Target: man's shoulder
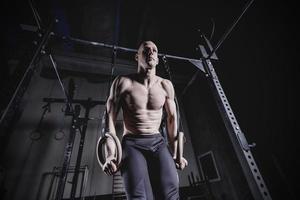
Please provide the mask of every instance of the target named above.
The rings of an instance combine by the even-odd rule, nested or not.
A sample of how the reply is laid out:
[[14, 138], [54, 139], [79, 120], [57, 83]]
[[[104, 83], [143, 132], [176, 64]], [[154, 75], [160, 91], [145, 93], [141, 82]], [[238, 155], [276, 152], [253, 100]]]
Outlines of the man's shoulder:
[[171, 81], [167, 79], [161, 78], [161, 84], [165, 91], [168, 97], [173, 98], [174, 94], [174, 89], [173, 85]]
[[132, 82], [134, 75], [135, 74], [128, 74], [126, 75], [120, 75], [116, 77], [117, 83], [118, 81], [118, 86], [127, 86], [132, 83]]
[[167, 79], [160, 77], [159, 76], [160, 80], [160, 81], [163, 86], [164, 87], [170, 88], [169, 87], [173, 88], [173, 85], [171, 81]]

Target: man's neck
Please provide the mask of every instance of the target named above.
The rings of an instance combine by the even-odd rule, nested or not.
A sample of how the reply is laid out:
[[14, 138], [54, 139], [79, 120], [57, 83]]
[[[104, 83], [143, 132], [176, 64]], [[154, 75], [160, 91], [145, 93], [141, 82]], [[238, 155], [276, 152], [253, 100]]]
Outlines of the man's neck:
[[155, 83], [156, 79], [156, 72], [155, 68], [152, 68], [151, 70], [147, 72], [148, 71], [138, 71], [138, 77], [141, 83], [147, 87], [151, 86], [154, 81]]

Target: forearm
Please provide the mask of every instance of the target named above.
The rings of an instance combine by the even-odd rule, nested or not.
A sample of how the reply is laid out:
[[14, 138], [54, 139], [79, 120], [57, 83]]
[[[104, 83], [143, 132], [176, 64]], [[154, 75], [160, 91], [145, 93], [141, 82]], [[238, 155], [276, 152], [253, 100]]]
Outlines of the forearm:
[[176, 159], [181, 159], [179, 158], [183, 156], [183, 151], [184, 141], [183, 143], [184, 137], [183, 132], [178, 132], [177, 129], [177, 122], [176, 118], [172, 118], [168, 119], [168, 124], [167, 128], [168, 128], [169, 139], [169, 143], [173, 158]]
[[108, 133], [116, 135], [115, 125], [116, 115], [115, 106], [112, 100], [110, 99], [108, 99], [106, 106], [106, 110], [104, 114], [104, 122], [103, 126], [104, 133]]
[[173, 152], [173, 157], [176, 157], [177, 149], [177, 124], [176, 115], [171, 115], [173, 116], [168, 116], [167, 120], [167, 124], [169, 143], [171, 150], [172, 154]]
[[115, 122], [115, 121], [114, 117], [109, 114], [107, 114], [105, 125], [105, 133], [107, 133], [111, 134], [116, 135]]
[[105, 157], [108, 158], [113, 158], [115, 156], [116, 152], [116, 147], [114, 142], [111, 138], [107, 138], [105, 146]]
[[[116, 135], [115, 122], [116, 115], [114, 111], [113, 104], [111, 100], [108, 100], [106, 106], [106, 110], [104, 114], [103, 134], [104, 138], [105, 137], [105, 133], [106, 134]], [[106, 158], [112, 157], [115, 155], [116, 151], [116, 147], [114, 142], [112, 138], [111, 137], [107, 137], [105, 147], [105, 154]]]

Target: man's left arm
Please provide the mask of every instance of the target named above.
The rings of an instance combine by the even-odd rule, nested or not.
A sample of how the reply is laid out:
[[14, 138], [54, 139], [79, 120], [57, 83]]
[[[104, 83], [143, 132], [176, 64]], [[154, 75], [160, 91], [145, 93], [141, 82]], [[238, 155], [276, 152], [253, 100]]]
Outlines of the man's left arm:
[[177, 168], [182, 170], [186, 167], [188, 163], [187, 160], [177, 153], [179, 149], [177, 148], [183, 148], [183, 145], [178, 145], [177, 120], [177, 111], [175, 101], [175, 94], [174, 89], [172, 83], [168, 80], [164, 80], [163, 83], [165, 90], [167, 94], [165, 105], [166, 110], [167, 114], [167, 126], [169, 142], [171, 148], [173, 159], [175, 160], [176, 166]]

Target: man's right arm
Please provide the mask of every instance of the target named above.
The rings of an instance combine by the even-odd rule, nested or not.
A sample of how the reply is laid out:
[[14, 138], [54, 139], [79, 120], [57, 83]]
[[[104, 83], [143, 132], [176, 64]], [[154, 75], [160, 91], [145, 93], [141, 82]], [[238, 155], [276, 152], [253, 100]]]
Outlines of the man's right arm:
[[[119, 103], [119, 93], [120, 89], [119, 87], [120, 81], [120, 77], [117, 77], [113, 82], [110, 89], [110, 93], [108, 99], [106, 103], [104, 117], [104, 133], [113, 134], [111, 135], [116, 135], [115, 124], [115, 123], [120, 106]], [[115, 164], [116, 145], [110, 136], [107, 140], [105, 147], [105, 151], [106, 161], [104, 165], [103, 166], [103, 170], [107, 175], [111, 175], [118, 170]]]
[[106, 133], [115, 134], [116, 134], [115, 125], [116, 118], [120, 107], [119, 102], [119, 91], [120, 77], [117, 77], [113, 82], [110, 89], [110, 93], [106, 103], [105, 109], [105, 119], [104, 128]]

